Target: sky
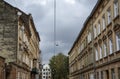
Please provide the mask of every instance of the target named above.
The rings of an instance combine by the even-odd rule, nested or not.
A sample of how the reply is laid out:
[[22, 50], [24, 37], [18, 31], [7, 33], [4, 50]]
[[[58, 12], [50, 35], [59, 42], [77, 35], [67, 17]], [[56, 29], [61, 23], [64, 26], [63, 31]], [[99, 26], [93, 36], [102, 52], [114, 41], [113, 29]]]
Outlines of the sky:
[[[95, 5], [97, 1], [98, 0], [56, 0], [56, 41], [55, 41], [58, 46], [55, 46], [55, 54], [63, 52], [66, 56], [67, 55], [71, 48], [78, 35], [81, 30], [86, 19], [90, 14], [90, 13]], [[54, 0], [5, 0], [5, 1], [27, 13], [27, 14], [31, 13], [33, 17], [34, 22], [37, 30], [39, 33], [41, 41], [40, 42], [40, 48], [42, 55], [41, 53], [42, 60], [42, 64], [47, 64], [49, 63], [49, 59], [53, 56], [54, 56]]]

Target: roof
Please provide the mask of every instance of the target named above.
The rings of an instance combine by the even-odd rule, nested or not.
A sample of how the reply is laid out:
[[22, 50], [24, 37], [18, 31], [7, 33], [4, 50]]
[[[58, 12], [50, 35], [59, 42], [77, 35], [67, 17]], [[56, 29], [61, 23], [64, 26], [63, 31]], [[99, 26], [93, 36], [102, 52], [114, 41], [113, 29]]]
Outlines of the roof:
[[77, 42], [81, 36], [87, 26], [86, 27], [87, 24], [94, 14], [96, 10], [99, 6], [103, 0], [98, 0], [95, 6], [90, 14], [87, 18], [84, 24], [83, 23], [83, 27], [79, 33], [78, 37], [77, 38], [73, 44], [73, 45], [69, 52], [68, 51], [68, 56], [70, 54], [74, 47]]

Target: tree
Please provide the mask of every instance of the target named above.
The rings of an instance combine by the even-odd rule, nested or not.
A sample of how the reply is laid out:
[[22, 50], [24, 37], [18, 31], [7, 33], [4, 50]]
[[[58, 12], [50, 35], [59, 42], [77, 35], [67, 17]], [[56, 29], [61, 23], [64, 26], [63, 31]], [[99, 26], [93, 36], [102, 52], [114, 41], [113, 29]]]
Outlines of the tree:
[[68, 57], [61, 53], [57, 54], [56, 56], [54, 56], [50, 59], [50, 63], [49, 64], [51, 68], [52, 72], [52, 78], [55, 79], [68, 79], [69, 70], [69, 66]]

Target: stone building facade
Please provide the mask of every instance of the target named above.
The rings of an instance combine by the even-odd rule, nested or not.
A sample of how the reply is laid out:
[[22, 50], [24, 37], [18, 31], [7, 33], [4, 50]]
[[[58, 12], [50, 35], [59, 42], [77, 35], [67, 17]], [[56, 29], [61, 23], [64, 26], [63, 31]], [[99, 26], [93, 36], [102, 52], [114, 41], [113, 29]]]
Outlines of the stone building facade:
[[39, 62], [41, 52], [40, 51], [39, 46], [40, 38], [38, 33], [35, 27], [33, 19], [31, 15], [32, 14], [27, 14], [17, 8], [14, 7], [6, 2], [2, 0], [0, 0], [0, 48], [0, 56], [5, 58], [6, 68], [7, 69], [6, 73], [7, 79], [35, 79], [36, 76], [39, 72], [39, 64], [42, 62]]
[[98, 1], [95, 6], [90, 15], [85, 22], [82, 29], [72, 47], [68, 54], [69, 54], [69, 64], [70, 74], [69, 78], [72, 79], [120, 79], [120, 0], [98, 0]]
[[2, 57], [0, 57], [0, 79], [5, 79], [5, 59]]

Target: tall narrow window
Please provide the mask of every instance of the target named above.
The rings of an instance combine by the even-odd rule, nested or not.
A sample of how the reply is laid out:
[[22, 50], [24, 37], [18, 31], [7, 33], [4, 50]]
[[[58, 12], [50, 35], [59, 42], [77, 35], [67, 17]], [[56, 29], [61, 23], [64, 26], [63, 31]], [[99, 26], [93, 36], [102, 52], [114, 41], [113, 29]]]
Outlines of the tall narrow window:
[[88, 44], [91, 40], [91, 32], [89, 32], [88, 37]]
[[20, 72], [18, 72], [17, 75], [17, 79], [20, 79]]
[[104, 31], [105, 28], [105, 16], [103, 16], [102, 19], [102, 25]]
[[111, 21], [111, 12], [110, 7], [107, 12], [107, 19], [108, 17], [107, 21], [108, 19], [108, 25]]
[[103, 47], [99, 46], [100, 48], [99, 54], [100, 56], [100, 60], [102, 57], [102, 48]]
[[96, 57], [96, 62], [98, 59], [98, 49], [96, 47], [95, 51]]
[[91, 32], [89, 32], [89, 38], [91, 42]]
[[97, 72], [96, 78], [99, 79], [99, 72]]
[[92, 73], [91, 72], [90, 77], [89, 79], [94, 79], [94, 74]]
[[101, 71], [101, 79], [105, 79], [103, 77], [103, 71]]
[[94, 38], [96, 38], [97, 34], [96, 25], [94, 28]]
[[120, 79], [120, 68], [118, 68], [118, 75], [119, 79]]
[[111, 69], [111, 79], [117, 79], [115, 77], [115, 73], [114, 69]]
[[116, 39], [117, 51], [120, 50], [120, 33], [117, 33], [116, 35]]
[[103, 46], [104, 48], [104, 57], [108, 56], [107, 55], [107, 46], [106, 41]]
[[114, 53], [113, 52], [113, 42], [111, 38], [109, 40], [109, 46], [110, 54]]
[[98, 22], [98, 34], [100, 34], [101, 30], [100, 22]]
[[118, 14], [118, 0], [114, 0], [114, 16], [115, 18]]

